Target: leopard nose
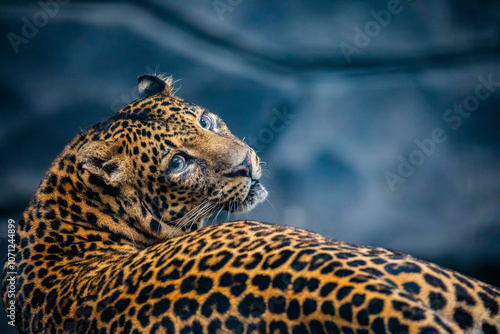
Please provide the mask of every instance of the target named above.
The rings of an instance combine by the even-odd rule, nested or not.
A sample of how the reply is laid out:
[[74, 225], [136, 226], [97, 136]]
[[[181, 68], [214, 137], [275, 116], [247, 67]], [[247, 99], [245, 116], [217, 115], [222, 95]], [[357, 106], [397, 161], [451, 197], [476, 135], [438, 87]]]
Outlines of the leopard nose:
[[251, 159], [250, 154], [248, 151], [243, 161], [238, 165], [233, 168], [230, 172], [225, 175], [228, 177], [251, 177], [252, 169]]

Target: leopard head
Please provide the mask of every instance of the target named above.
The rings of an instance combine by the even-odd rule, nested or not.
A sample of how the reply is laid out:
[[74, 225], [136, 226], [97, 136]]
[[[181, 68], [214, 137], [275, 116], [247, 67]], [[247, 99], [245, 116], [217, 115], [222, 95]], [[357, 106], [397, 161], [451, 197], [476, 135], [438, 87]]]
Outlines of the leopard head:
[[201, 227], [206, 219], [216, 212], [226, 210], [236, 213], [248, 212], [267, 197], [267, 192], [259, 181], [261, 174], [260, 160], [254, 150], [233, 135], [220, 118], [201, 107], [183, 100], [172, 93], [172, 79], [150, 75], [144, 75], [138, 78], [139, 99], [124, 107], [113, 117], [85, 131], [70, 144], [66, 151], [75, 151], [77, 184], [85, 196], [84, 200], [94, 206], [87, 208], [98, 225], [149, 243], [167, 239]]

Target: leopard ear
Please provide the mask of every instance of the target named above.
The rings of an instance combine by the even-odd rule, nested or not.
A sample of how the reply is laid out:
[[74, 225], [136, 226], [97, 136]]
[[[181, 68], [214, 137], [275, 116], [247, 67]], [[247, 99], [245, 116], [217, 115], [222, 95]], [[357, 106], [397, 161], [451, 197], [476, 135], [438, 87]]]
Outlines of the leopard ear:
[[172, 82], [172, 78], [168, 77], [164, 78], [159, 76], [146, 74], [138, 77], [138, 90], [140, 98], [146, 98], [158, 94], [163, 94], [169, 96], [173, 95], [172, 94], [171, 86]]
[[117, 150], [113, 144], [105, 141], [93, 141], [82, 146], [78, 151], [76, 156], [77, 162], [82, 164], [82, 167], [92, 174], [99, 176], [108, 184], [115, 186], [127, 182], [130, 178], [130, 173], [126, 157], [117, 153]]

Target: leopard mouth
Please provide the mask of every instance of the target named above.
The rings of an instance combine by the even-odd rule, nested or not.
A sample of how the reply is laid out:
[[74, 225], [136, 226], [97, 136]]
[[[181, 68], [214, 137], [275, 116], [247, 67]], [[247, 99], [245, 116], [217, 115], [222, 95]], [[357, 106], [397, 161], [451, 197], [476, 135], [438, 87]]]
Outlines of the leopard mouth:
[[250, 189], [248, 194], [244, 201], [245, 202], [258, 200], [257, 204], [263, 201], [267, 197], [268, 193], [264, 186], [257, 180], [252, 180], [251, 183]]
[[251, 180], [250, 187], [247, 195], [243, 201], [234, 201], [230, 200], [222, 204], [222, 210], [228, 211], [232, 213], [244, 213], [249, 211], [253, 209], [267, 198], [268, 193], [264, 186], [257, 180]]

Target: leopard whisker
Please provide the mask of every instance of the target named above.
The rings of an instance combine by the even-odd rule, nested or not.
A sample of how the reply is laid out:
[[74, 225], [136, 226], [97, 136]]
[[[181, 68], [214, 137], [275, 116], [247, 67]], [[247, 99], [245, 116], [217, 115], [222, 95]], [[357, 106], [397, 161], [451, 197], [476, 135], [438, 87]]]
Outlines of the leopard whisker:
[[270, 204], [274, 211], [275, 210], [276, 210], [274, 206], [269, 199], [266, 198], [265, 200]]
[[161, 224], [165, 213], [163, 211], [162, 217], [161, 215], [160, 221], [158, 225], [157, 233], [159, 233], [161, 229]]
[[[192, 209], [184, 216], [178, 219], [180, 221], [169, 234], [168, 238], [175, 233], [181, 230], [182, 228], [195, 223], [202, 217], [206, 215], [206, 214], [213, 209], [211, 207], [214, 205], [208, 200], [204, 197], [200, 203]], [[172, 221], [174, 222], [178, 220]]]

